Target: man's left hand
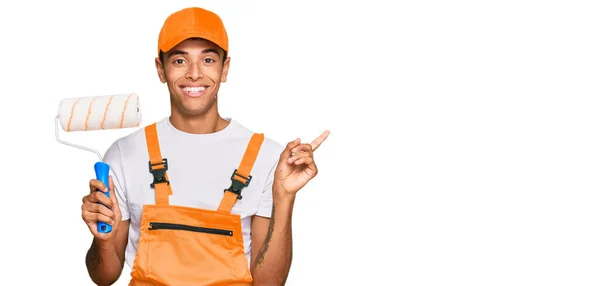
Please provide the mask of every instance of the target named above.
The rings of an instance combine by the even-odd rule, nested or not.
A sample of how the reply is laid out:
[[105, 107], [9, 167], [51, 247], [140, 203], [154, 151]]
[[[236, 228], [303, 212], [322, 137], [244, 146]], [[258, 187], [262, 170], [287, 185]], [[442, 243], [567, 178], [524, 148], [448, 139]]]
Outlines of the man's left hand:
[[275, 196], [279, 195], [284, 196], [293, 196], [313, 178], [317, 175], [318, 170], [312, 155], [331, 133], [328, 130], [323, 133], [311, 143], [301, 143], [299, 138], [293, 141], [289, 142], [283, 152], [281, 153], [279, 162], [274, 175], [274, 191], [279, 192]]

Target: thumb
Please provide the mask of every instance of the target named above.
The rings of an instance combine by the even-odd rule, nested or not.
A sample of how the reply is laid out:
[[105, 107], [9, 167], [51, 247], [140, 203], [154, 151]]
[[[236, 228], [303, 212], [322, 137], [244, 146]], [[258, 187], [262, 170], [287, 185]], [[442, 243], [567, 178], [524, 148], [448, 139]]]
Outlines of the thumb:
[[287, 160], [292, 154], [291, 150], [300, 144], [300, 138], [295, 139], [295, 140], [288, 142], [281, 154], [280, 157], [280, 163], [283, 162], [287, 162]]

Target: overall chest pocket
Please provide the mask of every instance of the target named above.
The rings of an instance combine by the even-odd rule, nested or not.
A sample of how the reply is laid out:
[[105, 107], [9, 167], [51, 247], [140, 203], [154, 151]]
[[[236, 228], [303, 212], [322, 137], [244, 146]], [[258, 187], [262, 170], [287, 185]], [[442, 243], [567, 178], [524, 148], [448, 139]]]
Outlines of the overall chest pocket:
[[[168, 211], [162, 212], [158, 215], [149, 216], [143, 221], [142, 230], [146, 232], [147, 252], [147, 260], [149, 272], [155, 281], [179, 281], [179, 279], [190, 281], [230, 281], [236, 277], [242, 276], [245, 271], [239, 266], [248, 266], [238, 262], [241, 257], [238, 253], [243, 253], [243, 244], [240, 244], [241, 238], [239, 218], [234, 222], [229, 222], [217, 219], [223, 214], [205, 210], [201, 211], [195, 211], [193, 217], [188, 208], [181, 208], [170, 206]], [[171, 284], [175, 285], [186, 285], [184, 284]], [[178, 212], [173, 210], [183, 210]]]
[[[194, 226], [186, 224], [174, 223], [151, 221], [149, 231], [162, 230], [172, 230], [193, 232], [200, 233], [219, 235], [226, 236], [233, 236], [233, 230], [229, 229], [219, 228], [211, 228], [198, 226]], [[175, 236], [180, 234], [178, 232], [174, 232]], [[184, 234], [182, 234], [184, 238], [186, 238]]]

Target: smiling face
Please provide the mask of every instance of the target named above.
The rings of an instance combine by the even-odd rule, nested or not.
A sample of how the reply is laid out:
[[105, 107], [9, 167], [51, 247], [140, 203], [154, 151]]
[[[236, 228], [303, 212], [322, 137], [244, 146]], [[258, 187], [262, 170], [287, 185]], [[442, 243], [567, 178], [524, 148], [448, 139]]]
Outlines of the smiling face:
[[215, 44], [209, 41], [201, 39], [189, 39], [182, 42], [169, 51], [165, 53], [162, 59], [156, 58], [156, 67], [161, 82], [167, 83], [171, 99], [172, 113], [177, 116], [191, 116], [204, 115], [210, 111], [217, 112], [216, 97], [221, 83], [226, 81], [230, 58], [224, 60], [225, 52]]

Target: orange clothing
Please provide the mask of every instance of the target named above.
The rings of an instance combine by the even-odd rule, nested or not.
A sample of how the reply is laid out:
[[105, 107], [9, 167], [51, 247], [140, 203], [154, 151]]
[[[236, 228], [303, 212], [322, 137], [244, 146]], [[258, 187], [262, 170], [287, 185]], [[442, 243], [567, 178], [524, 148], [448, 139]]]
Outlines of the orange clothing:
[[231, 186], [224, 191], [223, 198], [217, 210], [200, 209], [169, 204], [169, 197], [173, 192], [167, 175], [168, 160], [161, 155], [155, 123], [144, 127], [150, 160], [149, 165], [150, 172], [155, 176], [151, 185], [155, 190], [155, 205], [143, 205], [140, 233], [137, 252], [132, 269], [130, 285], [175, 285], [179, 286], [194, 285], [252, 285], [253, 280], [248, 265], [244, 248], [240, 216], [230, 212], [237, 199], [242, 199], [241, 190], [249, 184], [252, 178], [250, 173], [260, 149], [264, 138], [263, 134], [256, 133], [252, 135], [239, 167], [233, 171]]

